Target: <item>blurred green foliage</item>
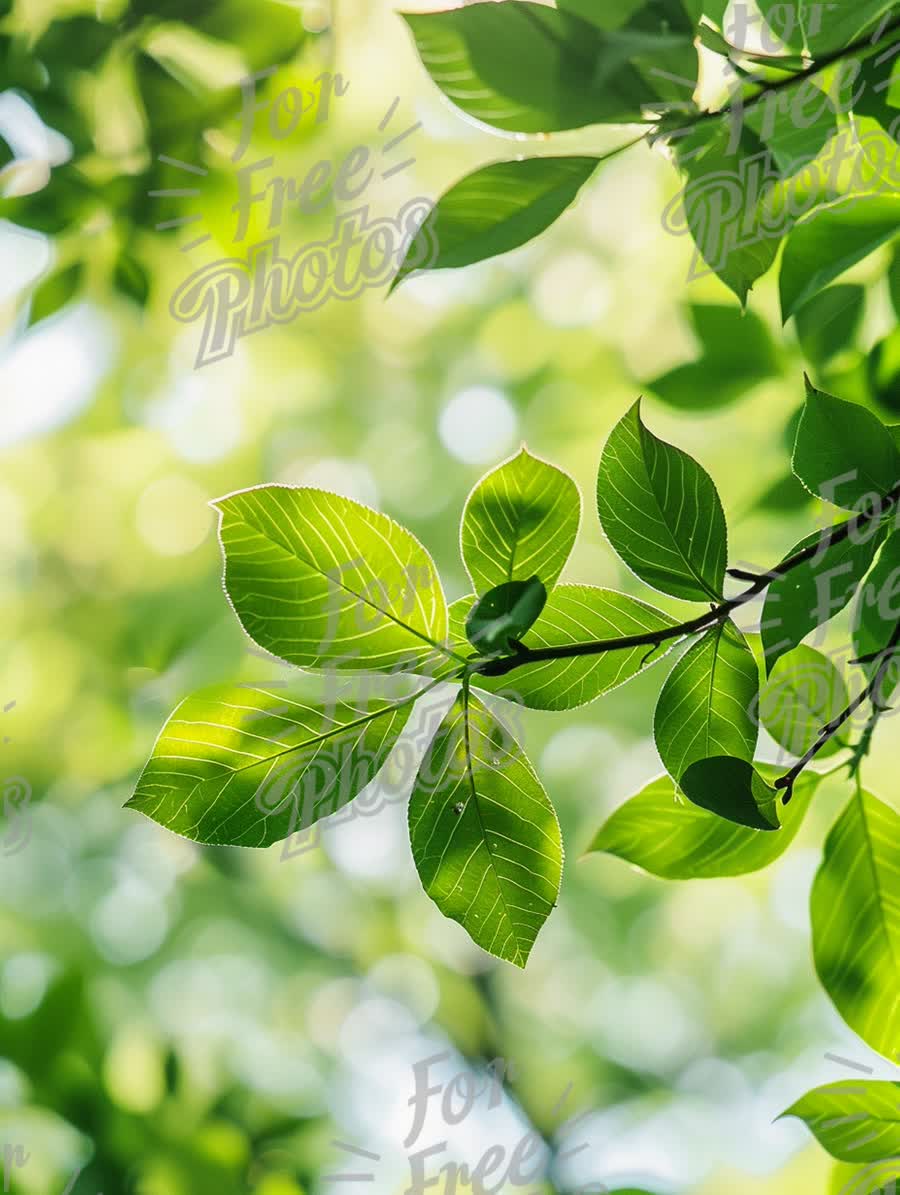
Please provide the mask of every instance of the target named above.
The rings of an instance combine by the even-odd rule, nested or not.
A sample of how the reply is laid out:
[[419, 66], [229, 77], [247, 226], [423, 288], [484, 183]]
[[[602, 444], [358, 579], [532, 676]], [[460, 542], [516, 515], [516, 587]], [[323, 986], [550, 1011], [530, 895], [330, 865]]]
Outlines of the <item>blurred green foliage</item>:
[[[260, 95], [340, 69], [351, 85], [331, 119], [279, 142], [260, 120], [252, 153], [276, 155], [280, 174], [297, 178], [324, 156], [337, 164], [356, 144], [383, 145], [379, 122], [397, 94], [406, 124], [421, 120], [414, 170], [378, 184], [372, 208], [393, 215], [411, 194], [436, 195], [477, 164], [510, 155], [510, 141], [458, 121], [422, 74], [405, 27], [385, 4], [342, 9], [336, 50], [327, 12], [259, 0], [212, 5], [2, 4], [0, 79], [71, 143], [71, 152], [31, 194], [2, 200], [4, 282], [0, 494], [2, 674], [3, 775], [26, 777], [33, 791], [28, 845], [0, 858], [0, 1106], [4, 1142], [23, 1142], [32, 1158], [8, 1177], [15, 1195], [54, 1193], [84, 1164], [74, 1195], [291, 1195], [334, 1188], [321, 1179], [347, 1162], [330, 1143], [336, 1135], [403, 1162], [411, 1061], [445, 1048], [472, 1062], [501, 1055], [517, 1064], [508, 1089], [525, 1119], [552, 1140], [557, 1096], [572, 1084], [565, 1113], [591, 1108], [589, 1173], [563, 1162], [557, 1187], [600, 1178], [612, 1187], [749, 1195], [828, 1190], [828, 1163], [800, 1126], [771, 1120], [814, 1082], [846, 1077], [824, 1050], [867, 1061], [817, 989], [808, 956], [807, 892], [837, 794], [826, 781], [790, 854], [758, 877], [667, 885], [607, 858], [575, 862], [602, 818], [660, 770], [648, 733], [652, 677], [576, 714], [527, 719], [526, 730], [570, 849], [561, 902], [524, 976], [495, 966], [431, 909], [413, 874], [402, 816], [393, 809], [325, 833], [319, 849], [282, 861], [280, 853], [194, 847], [121, 808], [167, 714], [184, 695], [207, 683], [273, 677], [272, 665], [252, 656], [223, 599], [209, 498], [268, 480], [333, 487], [402, 519], [432, 550], [454, 598], [466, 591], [457, 542], [458, 511], [475, 478], [525, 440], [592, 490], [602, 440], [645, 382], [708, 359], [695, 309], [728, 305], [730, 293], [711, 275], [686, 287], [691, 247], [663, 232], [660, 216], [678, 184], [668, 164], [642, 148], [608, 164], [547, 236], [508, 258], [321, 309], [240, 342], [234, 356], [195, 372], [197, 329], [173, 321], [168, 300], [192, 267], [232, 252], [241, 75], [279, 64]], [[801, 402], [803, 357], [790, 324], [784, 334], [772, 276], [757, 284], [747, 325], [776, 347], [728, 406], [697, 415], [657, 404], [656, 425], [706, 463], [734, 517], [734, 553], [761, 566], [781, 557], [810, 527], [810, 498], [789, 489], [784, 427]], [[885, 247], [840, 281], [866, 287], [864, 311], [833, 354], [808, 355], [824, 388], [896, 411], [896, 377], [889, 365], [897, 308], [897, 258]], [[639, 593], [591, 521], [587, 521], [571, 575]], [[896, 808], [896, 750], [888, 733], [876, 747], [866, 782]], [[602, 153], [618, 141], [614, 131], [592, 129], [553, 137], [564, 153]], [[190, 232], [154, 226], [199, 211], [214, 242], [197, 257], [180, 251]], [[160, 154], [204, 168], [196, 201], [150, 198], [186, 181]], [[299, 243], [326, 235], [333, 210], [285, 226]], [[41, 165], [4, 149], [9, 180]], [[717, 387], [722, 362], [709, 361], [697, 387]], [[384, 1190], [403, 1190], [409, 1172], [388, 1167]], [[49, 247], [21, 229], [59, 234]]]

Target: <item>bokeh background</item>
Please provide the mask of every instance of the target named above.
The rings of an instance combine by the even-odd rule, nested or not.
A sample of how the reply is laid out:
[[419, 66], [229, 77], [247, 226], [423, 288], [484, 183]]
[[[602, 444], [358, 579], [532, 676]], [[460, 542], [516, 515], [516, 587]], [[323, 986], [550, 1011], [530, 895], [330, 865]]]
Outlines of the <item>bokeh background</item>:
[[[8, 799], [0, 857], [0, 1122], [4, 1191], [60, 1194], [81, 1166], [74, 1195], [287, 1195], [406, 1190], [414, 1062], [441, 1053], [444, 1080], [502, 1057], [509, 1075], [498, 1107], [483, 1094], [459, 1125], [447, 1127], [434, 1100], [419, 1145], [449, 1138], [446, 1158], [469, 1163], [535, 1128], [555, 1159], [548, 1189], [640, 1185], [660, 1195], [827, 1191], [830, 1164], [799, 1123], [774, 1120], [803, 1090], [850, 1073], [825, 1053], [885, 1069], [842, 1024], [815, 982], [809, 947], [808, 887], [842, 791], [829, 781], [797, 843], [770, 871], [742, 880], [664, 884], [605, 856], [580, 857], [605, 816], [661, 769], [651, 740], [652, 705], [667, 663], [581, 712], [526, 716], [525, 740], [562, 822], [568, 857], [561, 897], [524, 973], [486, 957], [424, 897], [410, 858], [402, 804], [331, 827], [304, 853], [197, 848], [122, 807], [165, 718], [181, 697], [207, 683], [272, 675], [253, 655], [224, 599], [210, 497], [265, 481], [318, 484], [381, 508], [410, 527], [436, 557], [451, 599], [467, 591], [457, 541], [460, 509], [473, 482], [522, 443], [572, 472], [585, 493], [582, 536], [565, 578], [621, 587], [678, 610], [637, 586], [602, 539], [593, 504], [597, 460], [609, 428], [642, 391], [652, 429], [694, 454], [714, 476], [729, 514], [732, 562], [771, 564], [822, 517], [787, 483], [791, 418], [801, 402], [803, 358], [793, 328], [780, 329], [773, 274], [759, 284], [744, 322], [716, 278], [689, 281], [690, 244], [662, 230], [662, 213], [679, 186], [669, 163], [642, 145], [605, 166], [565, 218], [530, 247], [471, 269], [410, 280], [389, 298], [383, 286], [240, 340], [230, 357], [195, 370], [200, 328], [173, 319], [168, 301], [191, 270], [232, 253], [240, 77], [279, 62], [261, 96], [335, 70], [350, 84], [325, 120], [278, 142], [259, 121], [253, 149], [287, 179], [362, 145], [383, 152], [382, 116], [398, 96], [394, 130], [422, 122], [407, 142], [416, 163], [366, 191], [372, 214], [392, 216], [413, 196], [434, 197], [474, 165], [519, 153], [520, 144], [465, 122], [430, 86], [402, 21], [384, 0], [341, 0], [338, 10], [250, 1], [187, 12], [161, 5], [79, 6], [77, 0], [37, 0], [5, 10], [0, 109], [6, 199], [0, 211], [0, 693], [1, 775], [31, 786], [31, 803]], [[868, 348], [892, 328], [884, 258], [875, 255], [850, 278], [872, 285], [857, 344]], [[710, 357], [692, 322], [690, 304], [724, 305], [732, 360]], [[887, 722], [868, 770], [873, 791], [896, 801], [894, 728]], [[292, 214], [280, 231], [294, 248], [329, 234], [335, 210]], [[626, 129], [546, 137], [538, 152], [604, 149], [628, 138]], [[850, 398], [864, 385], [860, 353], [850, 347], [819, 376]], [[649, 385], [674, 367], [701, 360], [687, 388]], [[149, 189], [189, 182], [197, 198], [148, 198]], [[204, 176], [180, 180], [159, 153], [202, 166]], [[156, 231], [155, 224], [199, 212], [191, 228]], [[180, 248], [202, 229], [212, 240], [190, 253]], [[85, 167], [89, 187], [72, 186], [73, 160]], [[336, 1139], [379, 1156], [365, 1159], [333, 1145]], [[369, 1171], [372, 1182], [328, 1176]]]

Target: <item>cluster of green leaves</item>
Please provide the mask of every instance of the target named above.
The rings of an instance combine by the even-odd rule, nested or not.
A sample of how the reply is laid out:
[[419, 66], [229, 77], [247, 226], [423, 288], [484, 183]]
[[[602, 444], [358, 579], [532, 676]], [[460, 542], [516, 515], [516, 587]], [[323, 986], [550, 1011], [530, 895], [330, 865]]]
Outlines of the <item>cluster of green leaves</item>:
[[[751, 585], [729, 599], [726, 517], [713, 480], [694, 459], [649, 431], [637, 402], [615, 426], [600, 456], [596, 507], [608, 542], [636, 577], [659, 592], [702, 609], [680, 624], [668, 613], [626, 593], [559, 581], [581, 525], [580, 491], [567, 474], [523, 450], [477, 483], [461, 517], [461, 551], [473, 592], [448, 606], [435, 565], [420, 541], [385, 515], [318, 488], [266, 485], [217, 499], [227, 595], [244, 629], [256, 645], [298, 669], [296, 691], [233, 684], [185, 699], [166, 724], [128, 804], [170, 829], [202, 843], [265, 847], [349, 803], [385, 769], [423, 692], [444, 684], [448, 699], [441, 722], [410, 770], [409, 836], [423, 889], [487, 951], [523, 967], [559, 892], [564, 848], [554, 807], [511, 729], [514, 703], [549, 712], [575, 709], [634, 677], [671, 645], [687, 644], [663, 683], [654, 716], [654, 737], [666, 771], [618, 809], [596, 835], [589, 851], [609, 853], [666, 880], [749, 874], [775, 861], [793, 842], [824, 774], [805, 768], [816, 755], [841, 751], [857, 783], [831, 834], [811, 898], [815, 961], [822, 983], [842, 1016], [873, 1048], [890, 1056], [900, 1045], [899, 814], [862, 787], [858, 773], [864, 748], [845, 739], [851, 713], [868, 701], [871, 732], [900, 672], [891, 665], [900, 637], [900, 532], [893, 530], [900, 490], [899, 437], [868, 411], [809, 387], [796, 437], [792, 468], [803, 487], [851, 512], [847, 518], [804, 539], [769, 573], [734, 572]], [[842, 671], [803, 639], [852, 601], [858, 593], [854, 645], [866, 688], [852, 703]], [[798, 1109], [839, 1160], [851, 1151], [845, 1133], [830, 1130], [828, 1091], [807, 1096]], [[793, 758], [788, 802], [778, 768], [755, 759], [760, 721]], [[747, 639], [730, 616], [765, 591], [761, 636]], [[308, 671], [345, 679], [330, 697], [311, 697], [303, 679]], [[864, 1114], [875, 1121], [886, 1098], [883, 1084], [872, 1084], [858, 1098]]]
[[[555, 9], [525, 0], [486, 1], [448, 10], [406, 15], [422, 64], [448, 100], [469, 118], [499, 131], [527, 137], [595, 125], [643, 125], [648, 144], [662, 143], [683, 177], [681, 215], [666, 221], [673, 231], [691, 233], [706, 270], [716, 273], [744, 304], [754, 282], [772, 266], [784, 239], [780, 284], [783, 319], [796, 316], [843, 272], [896, 237], [900, 210], [895, 173], [900, 103], [895, 47], [900, 31], [887, 0], [816, 7], [816, 14], [804, 12], [802, 3], [758, 6], [780, 39], [780, 54], [748, 52], [746, 35], [723, 0], [655, 0], [611, 6], [564, 0]], [[434, 237], [440, 250], [429, 258], [429, 270], [470, 264], [523, 245], [557, 220], [608, 155], [545, 156], [494, 162], [459, 180], [441, 197], [422, 236]], [[697, 103], [701, 49], [718, 63], [727, 97], [702, 110]], [[846, 171], [846, 146], [834, 143], [839, 134], [849, 137], [851, 115], [856, 120], [858, 169]], [[423, 258], [414, 242], [396, 280], [415, 272]]]
[[[0, 60], [4, 85], [22, 95], [46, 126], [68, 139], [69, 159], [53, 167], [48, 184], [21, 195], [13, 188], [4, 195], [4, 216], [19, 226], [64, 239], [55, 269], [39, 283], [31, 298], [29, 320], [33, 324], [55, 313], [101, 275], [111, 290], [143, 308], [150, 293], [155, 240], [178, 235], [172, 221], [184, 213], [179, 197], [202, 186], [213, 196], [219, 184], [214, 176], [230, 163], [212, 161], [205, 133], [241, 113], [242, 97], [237, 77], [290, 61], [309, 39], [299, 10], [270, 1], [202, 0], [192, 5], [188, 24], [180, 6], [167, 0], [136, 0], [83, 12], [74, 6], [37, 15], [10, 1], [0, 3]], [[111, 229], [110, 250], [97, 257], [97, 229]], [[0, 167], [14, 168], [13, 152], [0, 137]]]
[[[558, 892], [562, 861], [559, 827], [548, 799], [495, 699], [553, 712], [578, 708], [637, 675], [660, 650], [679, 641], [690, 643], [662, 686], [654, 720], [655, 740], [667, 772], [616, 813], [592, 844], [666, 878], [737, 874], [763, 866], [782, 853], [796, 833], [817, 778], [805, 774], [792, 803], [782, 810], [773, 768], [754, 764], [760, 718], [784, 748], [801, 757], [848, 701], [839, 670], [802, 640], [849, 602], [870, 570], [876, 598], [893, 578], [900, 536], [887, 534], [900, 460], [892, 433], [865, 409], [810, 389], [798, 431], [793, 467], [804, 486], [862, 512], [801, 542], [782, 564], [736, 598], [726, 599], [727, 536], [725, 515], [713, 481], [695, 460], [651, 433], [636, 403], [613, 429], [602, 455], [597, 484], [597, 512], [611, 546], [637, 577], [660, 592], [704, 607], [686, 623], [626, 593], [558, 581], [579, 532], [580, 496], [572, 478], [524, 450], [476, 484], [463, 513], [460, 548], [474, 592], [447, 606], [436, 568], [422, 544], [386, 516], [321, 489], [266, 485], [217, 500], [228, 597], [247, 634], [262, 648], [302, 670], [380, 674], [407, 687], [399, 694], [316, 701], [239, 686], [188, 697], [163, 730], [130, 804], [168, 827], [201, 842], [262, 847], [290, 835], [301, 805], [304, 826], [344, 805], [376, 777], [401, 734], [423, 686], [454, 683], [459, 690], [411, 781], [410, 838], [424, 886], [441, 910], [464, 925], [475, 941], [500, 957], [523, 965]], [[856, 646], [871, 674], [894, 632], [893, 606], [862, 594]], [[730, 614], [767, 588], [760, 650], [768, 681], [760, 693], [760, 662]], [[833, 574], [840, 580], [824, 605], [816, 600]], [[870, 511], [871, 496], [883, 499], [883, 510]], [[836, 495], [828, 482], [843, 477]]]

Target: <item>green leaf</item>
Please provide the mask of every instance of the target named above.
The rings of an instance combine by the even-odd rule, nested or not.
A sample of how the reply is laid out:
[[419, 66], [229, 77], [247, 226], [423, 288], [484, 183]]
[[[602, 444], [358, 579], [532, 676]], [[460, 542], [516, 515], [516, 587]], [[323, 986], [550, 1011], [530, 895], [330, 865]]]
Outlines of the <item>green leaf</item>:
[[[800, 757], [814, 744], [820, 729], [840, 713], [849, 704], [849, 697], [842, 675], [830, 660], [812, 647], [801, 645], [776, 660], [760, 696], [759, 709], [760, 722], [777, 742], [793, 755]], [[833, 754], [841, 749], [839, 742], [833, 737], [820, 750], [821, 757]]]
[[795, 313], [797, 333], [805, 357], [816, 366], [823, 366], [842, 350], [852, 345], [861, 322], [865, 300], [865, 289], [859, 285], [844, 284], [831, 287], [817, 295]]
[[74, 299], [80, 289], [83, 272], [82, 262], [77, 262], [52, 274], [40, 283], [32, 294], [29, 315], [29, 325], [32, 326], [54, 314]]
[[663, 686], [655, 711], [654, 734], [658, 751], [666, 769], [677, 782], [693, 762], [715, 756], [731, 756], [752, 762], [758, 735], [755, 715], [759, 692], [759, 668], [741, 632], [729, 619], [709, 629], [694, 643], [676, 664]]
[[[763, 140], [782, 178], [795, 180], [786, 190], [785, 200], [792, 192], [803, 194], [810, 183], [810, 177], [797, 177], [805, 166], [816, 159], [830, 139], [838, 132], [837, 113], [841, 101], [826, 91], [820, 77], [803, 79], [779, 97], [771, 96], [741, 116]], [[761, 66], [801, 72], [806, 68], [803, 60], [789, 57], [767, 58], [762, 56], [757, 59]], [[813, 169], [812, 182], [824, 199], [831, 197]], [[798, 194], [797, 202], [788, 204], [788, 212], [810, 210], [805, 200], [801, 201]]]
[[789, 558], [815, 544], [830, 541], [805, 562], [770, 584], [764, 604], [761, 631], [767, 673], [771, 670], [778, 658], [799, 645], [811, 631], [827, 622], [846, 607], [872, 563], [879, 544], [879, 535], [867, 530], [865, 542], [856, 542], [862, 536], [849, 536], [841, 542], [833, 542], [838, 525], [828, 533], [817, 531], [801, 540], [788, 554]]
[[128, 805], [173, 831], [201, 843], [267, 847], [346, 805], [375, 777], [407, 720], [414, 697], [398, 702], [374, 701], [359, 709], [344, 702], [330, 702], [327, 708], [297, 696], [244, 686], [220, 686], [187, 698], [179, 705], [163, 728]]
[[778, 805], [780, 795], [747, 760], [723, 756], [700, 759], [689, 766], [681, 777], [680, 784], [682, 790], [693, 803], [728, 821], [757, 830], [776, 831], [781, 828]]
[[895, 33], [893, 39], [893, 54], [887, 50], [887, 41], [880, 52], [872, 54], [862, 62], [862, 70], [852, 81], [853, 92], [852, 101], [854, 117], [867, 116], [878, 121], [884, 131], [891, 133], [896, 141], [898, 134], [898, 117], [900, 113], [900, 68], [896, 54], [897, 38]]
[[847, 270], [896, 237], [900, 226], [900, 198], [889, 195], [855, 195], [842, 202], [817, 208], [795, 226], [788, 237], [782, 259], [779, 281], [782, 317], [785, 322], [807, 302]]
[[826, 841], [824, 858], [813, 885], [811, 901], [813, 949], [818, 976], [837, 1009], [852, 1029], [875, 1050], [892, 1059], [900, 1042], [900, 905], [896, 898], [896, 881], [900, 868], [900, 814], [861, 788], [841, 815]]
[[577, 486], [568, 474], [530, 454], [523, 448], [518, 454], [489, 473], [477, 483], [465, 504], [461, 526], [461, 548], [463, 560], [476, 592], [481, 594], [503, 583], [538, 577], [549, 592], [556, 582], [575, 543], [581, 516], [581, 497]]
[[445, 916], [459, 922], [477, 944], [495, 956], [524, 967], [539, 931], [556, 902], [560, 886], [563, 854], [559, 825], [552, 806], [518, 743], [477, 699], [462, 692], [438, 729], [417, 777], [409, 805], [409, 828], [413, 855], [424, 888]]
[[715, 486], [706, 472], [690, 456], [654, 436], [642, 423], [639, 401], [629, 410], [612, 431], [604, 449], [599, 467], [597, 497], [600, 521], [607, 539], [623, 561], [641, 580], [672, 596], [701, 601], [721, 598], [727, 555], [727, 533], [724, 513]]
[[[802, 11], [805, 0], [797, 0], [797, 3], [784, 3], [784, 0], [757, 0], [757, 5], [769, 29], [781, 43], [793, 49], [802, 50], [804, 45]], [[753, 28], [747, 8], [734, 11], [732, 23], [734, 34], [742, 44], [747, 36], [747, 30]]]
[[[629, 123], [642, 120], [642, 105], [664, 98], [673, 90], [663, 77], [649, 75], [653, 58], [670, 51], [691, 53], [691, 34], [661, 31], [658, 24], [647, 31], [607, 32], [573, 14], [522, 0], [507, 0], [503, 3], [475, 3], [447, 11], [404, 15], [425, 68], [448, 99], [469, 116], [493, 128], [511, 132], [538, 133], [577, 128], [598, 122]], [[638, 68], [646, 62], [649, 78]], [[691, 56], [696, 73], [696, 55]]]
[[[822, 17], [814, 23], [808, 37], [809, 48], [814, 57], [820, 57], [829, 52], [839, 50], [859, 40], [869, 32], [874, 37], [880, 20], [895, 7], [896, 0], [831, 0]], [[804, 0], [813, 9], [815, 0]]]
[[546, 603], [547, 592], [543, 584], [536, 576], [527, 581], [506, 582], [487, 592], [471, 609], [466, 619], [466, 635], [470, 643], [482, 654], [509, 654], [515, 651], [515, 645], [538, 618]]
[[809, 493], [792, 472], [785, 474], [782, 478], [775, 481], [761, 494], [754, 505], [754, 510], [777, 513], [793, 513], [808, 507], [812, 499]]
[[830, 1195], [896, 1195], [897, 1183], [900, 1179], [900, 1159], [894, 1158], [880, 1161], [861, 1167], [845, 1163], [837, 1164], [832, 1173], [831, 1185], [829, 1189]]
[[701, 269], [696, 259], [689, 275], [693, 280], [713, 271], [736, 295], [743, 306], [754, 283], [774, 263], [781, 237], [780, 231], [773, 233], [765, 223], [766, 199], [750, 182], [741, 166], [743, 160], [759, 160], [766, 146], [749, 127], [742, 127], [737, 148], [731, 144], [732, 131], [724, 122], [715, 122], [712, 128], [702, 125], [678, 141], [673, 148], [676, 160], [685, 178], [682, 206], [684, 226], [668, 212], [664, 223], [672, 232], [690, 231], [699, 255], [707, 268]]
[[234, 493], [212, 503], [220, 513], [219, 533], [225, 557], [225, 588], [244, 629], [263, 649], [298, 666], [362, 670], [423, 670], [448, 659], [446, 604], [434, 563], [417, 539], [386, 516], [349, 499], [315, 488], [266, 485]]
[[900, 1083], [877, 1081], [862, 1081], [855, 1079], [820, 1087], [806, 1094], [782, 1115], [802, 1119], [819, 1142], [833, 1157], [843, 1161], [861, 1163], [883, 1161], [887, 1158], [900, 1156]]
[[[647, 645], [590, 655], [526, 664], [501, 677], [473, 676], [473, 685], [533, 709], [562, 711], [577, 708], [624, 683], [641, 671], [652, 650]], [[655, 633], [675, 625], [675, 620], [651, 606], [632, 597], [606, 589], [582, 585], [558, 585], [550, 594], [540, 619], [521, 640], [530, 649], [566, 647], [573, 644]], [[463, 598], [450, 607], [451, 645], [463, 641], [462, 622], [473, 598]]]
[[704, 357], [699, 361], [689, 361], [647, 382], [647, 390], [652, 391], [661, 401], [682, 411], [711, 411], [738, 401], [764, 378], [764, 374], [735, 374], [721, 361]]
[[[900, 616], [900, 531], [895, 530], [884, 543], [876, 563], [860, 589], [854, 614], [854, 647], [857, 658], [867, 657], [882, 651], [888, 646]], [[881, 684], [880, 699], [885, 702], [900, 682], [900, 656], [895, 656], [885, 674]], [[870, 680], [874, 679], [883, 661], [883, 657], [863, 665]]]
[[807, 383], [806, 403], [798, 430], [792, 462], [794, 473], [812, 493], [830, 502], [848, 509], [860, 509], [862, 504], [889, 493], [900, 479], [900, 455], [887, 428], [873, 413], [860, 405], [842, 400], [813, 388]]
[[113, 279], [116, 289], [122, 294], [133, 301], [140, 307], [145, 307], [150, 294], [150, 276], [142, 264], [130, 253], [123, 251], [119, 256], [114, 266]]
[[749, 375], [771, 374], [777, 363], [775, 348], [767, 323], [753, 311], [736, 308], [732, 305], [694, 303], [689, 306], [692, 322], [706, 359], [729, 360], [736, 372]]
[[900, 411], [900, 328], [896, 328], [875, 345], [867, 357], [866, 372], [870, 392], [877, 402], [893, 413]]
[[495, 162], [462, 178], [443, 194], [411, 242], [391, 288], [416, 271], [466, 266], [510, 251], [526, 243], [544, 231], [571, 205], [602, 159], [596, 157], [545, 157]]
[[[807, 772], [800, 779], [791, 802], [784, 808], [782, 829], [777, 834], [736, 824], [685, 800], [672, 777], [664, 775], [653, 781], [613, 813], [594, 839], [588, 850], [613, 854], [653, 875], [670, 880], [714, 878], [747, 874], [767, 867], [784, 853], [797, 835], [819, 781], [815, 773]], [[776, 768], [757, 765], [767, 779], [774, 780], [779, 773]]]
[[703, 351], [702, 358], [673, 369], [648, 383], [648, 387], [664, 401], [681, 409], [697, 410], [721, 407], [739, 398], [757, 383], [772, 374], [776, 366], [775, 352], [767, 325], [755, 313], [730, 306], [706, 304], [692, 304], [689, 311]]

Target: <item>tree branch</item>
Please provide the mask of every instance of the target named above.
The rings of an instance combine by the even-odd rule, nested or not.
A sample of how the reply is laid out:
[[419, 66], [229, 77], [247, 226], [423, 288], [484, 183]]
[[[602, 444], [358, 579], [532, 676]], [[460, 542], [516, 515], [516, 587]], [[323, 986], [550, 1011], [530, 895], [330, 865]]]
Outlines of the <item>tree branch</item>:
[[694, 618], [663, 630], [616, 638], [540, 648], [531, 648], [521, 645], [522, 650], [514, 655], [493, 659], [477, 660], [469, 664], [466, 674], [496, 677], [505, 675], [524, 665], [545, 661], [596, 655], [643, 646], [654, 647], [704, 631], [727, 619], [738, 609], [758, 596], [772, 583], [813, 558], [822, 551], [846, 540], [854, 533], [875, 522], [880, 522], [900, 501], [900, 481], [880, 502], [838, 526], [825, 531], [821, 537], [768, 572], [760, 574], [744, 591]]
[[783, 802], [788, 803], [792, 797], [794, 785], [805, 768], [863, 704], [868, 700], [873, 705], [873, 713], [854, 752], [850, 764], [851, 774], [855, 774], [868, 750], [878, 720], [887, 708], [881, 700], [881, 688], [894, 659], [900, 651], [900, 622], [899, 620], [887, 645], [879, 654], [881, 661], [872, 680], [850, 704], [820, 730], [815, 742], [804, 755], [786, 774], [775, 781], [774, 788], [787, 790]]
[[870, 33], [847, 46], [831, 52], [814, 61], [805, 69], [778, 80], [763, 85], [760, 91], [746, 98], [741, 98], [714, 111], [704, 111], [685, 123], [692, 126], [735, 112], [743, 113], [752, 109], [770, 96], [818, 74], [830, 66], [858, 54], [866, 58], [886, 43], [894, 33], [900, 31], [900, 18], [897, 18], [880, 31], [880, 36], [874, 42]]

